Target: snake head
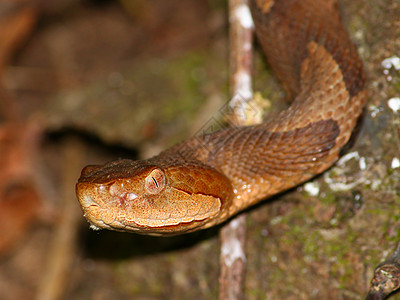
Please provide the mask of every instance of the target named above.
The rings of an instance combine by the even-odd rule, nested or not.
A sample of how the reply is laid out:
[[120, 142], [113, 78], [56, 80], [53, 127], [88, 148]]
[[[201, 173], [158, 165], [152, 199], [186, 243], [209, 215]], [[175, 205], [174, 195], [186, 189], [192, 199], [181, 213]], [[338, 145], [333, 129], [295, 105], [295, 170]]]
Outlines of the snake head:
[[199, 163], [179, 164], [165, 166], [153, 163], [149, 160], [139, 161], [119, 160], [100, 166], [88, 166], [84, 168], [76, 186], [76, 192], [85, 216], [93, 229], [105, 228], [120, 231], [129, 231], [157, 235], [164, 235], [188, 232], [200, 227], [208, 227], [217, 223], [226, 210], [222, 206], [227, 206], [229, 201], [233, 198], [231, 185], [228, 179], [212, 168]]

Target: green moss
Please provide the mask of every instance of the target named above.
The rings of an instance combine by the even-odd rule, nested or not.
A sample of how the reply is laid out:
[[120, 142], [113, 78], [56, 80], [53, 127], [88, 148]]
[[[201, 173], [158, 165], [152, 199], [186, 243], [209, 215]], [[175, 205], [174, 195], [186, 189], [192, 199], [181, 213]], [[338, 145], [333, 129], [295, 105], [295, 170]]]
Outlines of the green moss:
[[337, 198], [335, 193], [330, 189], [325, 189], [327, 190], [324, 190], [323, 196], [319, 198], [320, 201], [325, 204], [333, 204], [337, 202]]

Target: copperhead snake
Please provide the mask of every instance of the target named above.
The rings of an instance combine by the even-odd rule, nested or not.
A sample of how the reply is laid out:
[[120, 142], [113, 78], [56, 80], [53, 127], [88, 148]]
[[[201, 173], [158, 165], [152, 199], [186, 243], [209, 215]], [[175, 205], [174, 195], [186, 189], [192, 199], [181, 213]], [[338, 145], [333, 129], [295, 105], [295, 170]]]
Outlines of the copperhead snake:
[[147, 160], [135, 161], [124, 159], [111, 162], [101, 166], [88, 166], [84, 168], [76, 186], [76, 192], [85, 216], [94, 229], [102, 228], [156, 235], [171, 235], [189, 232], [219, 224], [246, 208], [270, 196], [293, 187], [324, 171], [337, 160], [343, 147], [348, 141], [366, 100], [364, 86], [365, 78], [362, 63], [341, 22], [336, 1], [300, 0], [252, 0], [251, 11], [256, 27], [256, 34], [272, 68], [288, 95], [294, 100], [289, 108], [267, 122], [253, 126], [226, 128], [213, 133], [191, 138]]

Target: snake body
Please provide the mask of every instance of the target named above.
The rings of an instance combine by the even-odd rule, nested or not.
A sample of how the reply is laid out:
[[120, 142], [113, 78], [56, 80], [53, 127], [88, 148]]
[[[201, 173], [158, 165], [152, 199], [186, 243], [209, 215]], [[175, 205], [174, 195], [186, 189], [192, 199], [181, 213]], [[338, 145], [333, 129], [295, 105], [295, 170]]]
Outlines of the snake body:
[[338, 159], [341, 150], [348, 141], [365, 103], [364, 76], [362, 63], [341, 22], [336, 2], [332, 0], [323, 1], [313, 0], [253, 0], [250, 5], [256, 28], [256, 34], [272, 68], [289, 96], [294, 100], [289, 108], [267, 122], [253, 126], [226, 128], [213, 133], [191, 138], [147, 160], [135, 161], [122, 159], [99, 166], [88, 166], [84, 168], [76, 186], [77, 195], [86, 218], [95, 229], [102, 228], [158, 235], [179, 234], [209, 227], [222, 222], [246, 208], [270, 196], [295, 186], [326, 170]]

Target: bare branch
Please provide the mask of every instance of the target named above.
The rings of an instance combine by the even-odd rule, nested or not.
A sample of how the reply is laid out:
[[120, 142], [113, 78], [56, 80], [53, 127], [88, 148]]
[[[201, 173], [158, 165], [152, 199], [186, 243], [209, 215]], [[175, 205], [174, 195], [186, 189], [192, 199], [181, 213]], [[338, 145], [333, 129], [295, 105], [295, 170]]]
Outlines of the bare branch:
[[[247, 115], [249, 101], [253, 98], [253, 93], [251, 85], [252, 59], [253, 24], [247, 0], [229, 0], [230, 29], [230, 49], [231, 89], [232, 99], [229, 104], [231, 108], [232, 113], [230, 117], [232, 123], [238, 126], [243, 125], [247, 125], [256, 121]], [[221, 268], [219, 281], [220, 287], [219, 296], [219, 300], [244, 299], [243, 288], [246, 258], [245, 253], [246, 221], [244, 213], [234, 219], [220, 231], [221, 249], [220, 264]]]

